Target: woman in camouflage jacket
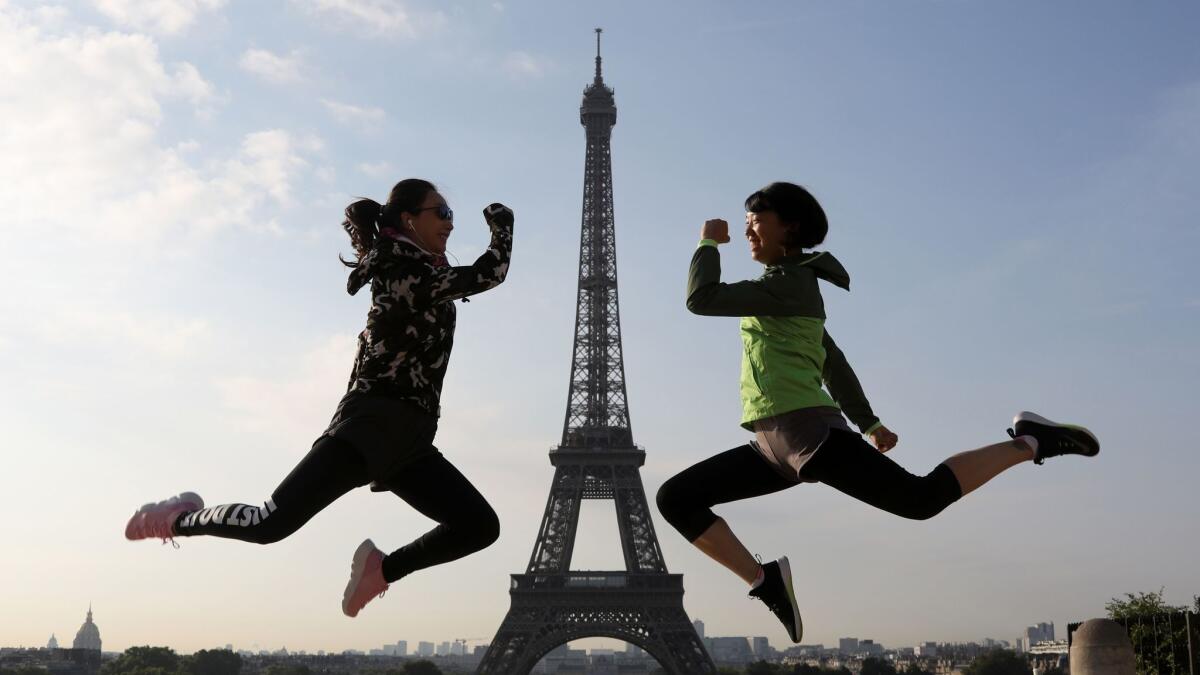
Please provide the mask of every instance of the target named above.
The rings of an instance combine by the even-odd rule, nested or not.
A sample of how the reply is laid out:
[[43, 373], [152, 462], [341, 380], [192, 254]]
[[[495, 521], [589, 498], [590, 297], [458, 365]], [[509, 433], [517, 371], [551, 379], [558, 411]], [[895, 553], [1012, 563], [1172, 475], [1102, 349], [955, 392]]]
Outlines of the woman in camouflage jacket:
[[348, 387], [328, 429], [262, 506], [233, 503], [207, 508], [197, 494], [190, 492], [141, 507], [126, 525], [128, 539], [207, 535], [265, 544], [284, 539], [343, 494], [370, 483], [373, 491], [391, 491], [439, 525], [414, 541], [386, 555], [367, 538], [353, 554], [351, 576], [342, 601], [343, 612], [352, 617], [393, 582], [414, 571], [459, 558], [490, 545], [499, 536], [499, 522], [493, 509], [472, 485], [434, 446], [441, 388], [453, 342], [456, 310], [452, 301], [490, 289], [505, 280], [511, 252], [514, 213], [497, 203], [483, 211], [492, 236], [488, 249], [470, 266], [449, 267], [444, 256], [454, 214], [434, 185], [421, 179], [407, 179], [394, 186], [385, 205], [365, 198], [348, 206], [344, 224], [356, 251], [347, 287], [351, 295], [370, 284], [372, 300]]

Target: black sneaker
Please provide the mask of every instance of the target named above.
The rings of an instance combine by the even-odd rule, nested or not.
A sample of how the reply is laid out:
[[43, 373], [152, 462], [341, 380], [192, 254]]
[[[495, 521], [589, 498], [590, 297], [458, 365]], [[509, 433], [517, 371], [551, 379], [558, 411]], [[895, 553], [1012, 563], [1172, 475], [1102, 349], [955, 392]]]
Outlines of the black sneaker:
[[776, 561], [770, 562], [762, 566], [764, 577], [763, 582], [749, 592], [750, 597], [759, 599], [778, 617], [786, 629], [793, 643], [800, 643], [803, 631], [802, 621], [794, 595], [789, 560], [785, 555]]
[[1094, 457], [1099, 451], [1099, 441], [1093, 433], [1084, 427], [1054, 422], [1032, 412], [1024, 411], [1014, 417], [1012, 428], [1008, 429], [1008, 434], [1014, 438], [1024, 435], [1034, 436], [1038, 444], [1034, 460], [1036, 464], [1042, 464], [1046, 458], [1069, 454], [1075, 454]]

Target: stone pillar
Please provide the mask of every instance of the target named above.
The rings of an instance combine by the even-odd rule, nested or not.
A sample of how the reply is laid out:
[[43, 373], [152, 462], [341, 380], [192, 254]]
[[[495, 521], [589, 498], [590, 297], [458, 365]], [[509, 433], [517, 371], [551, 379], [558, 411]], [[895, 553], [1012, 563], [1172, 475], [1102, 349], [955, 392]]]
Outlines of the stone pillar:
[[1135, 663], [1133, 647], [1125, 628], [1116, 622], [1106, 619], [1091, 619], [1080, 625], [1073, 634], [1069, 657], [1071, 675], [1135, 675]]

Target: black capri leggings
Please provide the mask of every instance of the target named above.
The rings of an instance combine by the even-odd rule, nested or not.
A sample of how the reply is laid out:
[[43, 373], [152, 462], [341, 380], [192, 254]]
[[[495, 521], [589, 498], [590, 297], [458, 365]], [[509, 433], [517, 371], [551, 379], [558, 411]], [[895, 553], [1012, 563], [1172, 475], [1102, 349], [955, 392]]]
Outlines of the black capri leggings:
[[[826, 440], [802, 469], [803, 476], [826, 484], [863, 502], [902, 517], [920, 520], [931, 518], [963, 495], [957, 480], [946, 464], [940, 464], [926, 476], [919, 477], [910, 473], [855, 434], [834, 428]], [[777, 473], [757, 451], [748, 444], [714, 456], [684, 470], [664, 483], [657, 494], [657, 504], [665, 519], [690, 541], [695, 541], [718, 519], [711, 506], [773, 493], [798, 485]]]
[[[261, 506], [234, 503], [217, 506], [182, 515], [175, 525], [177, 534], [183, 536], [208, 535], [262, 544], [269, 544], [286, 538], [339, 497], [370, 482], [365, 461], [352, 445], [329, 436], [322, 436], [310, 451], [276, 489], [271, 499]], [[417, 539], [386, 556], [383, 563], [384, 579], [390, 583], [414, 571], [456, 559], [487, 547], [499, 537], [499, 521], [494, 511], [472, 484], [441, 454], [436, 452], [411, 462], [392, 478], [380, 484], [439, 525]]]

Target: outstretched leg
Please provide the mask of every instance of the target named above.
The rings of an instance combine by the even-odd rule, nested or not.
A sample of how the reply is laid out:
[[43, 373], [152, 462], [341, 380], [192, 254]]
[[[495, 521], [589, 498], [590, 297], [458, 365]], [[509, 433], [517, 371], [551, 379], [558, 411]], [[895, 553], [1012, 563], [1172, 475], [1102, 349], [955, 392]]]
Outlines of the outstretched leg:
[[[919, 520], [931, 518], [963, 495], [964, 491], [955, 472], [945, 463], [939, 465], [925, 477], [912, 474], [852, 432], [833, 429], [826, 440], [802, 469], [804, 477], [817, 480], [861, 501], [899, 516]], [[991, 463], [987, 447], [963, 461], [981, 476], [989, 469], [1002, 470], [1000, 462]]]
[[328, 505], [351, 490], [368, 482], [365, 464], [356, 450], [347, 443], [328, 436], [323, 436], [314, 443], [311, 450], [280, 484], [270, 499], [261, 506], [231, 503], [182, 514], [173, 525], [177, 536], [209, 535], [261, 544], [274, 543], [292, 534]]

